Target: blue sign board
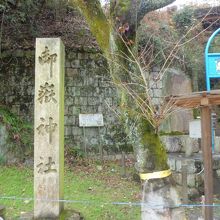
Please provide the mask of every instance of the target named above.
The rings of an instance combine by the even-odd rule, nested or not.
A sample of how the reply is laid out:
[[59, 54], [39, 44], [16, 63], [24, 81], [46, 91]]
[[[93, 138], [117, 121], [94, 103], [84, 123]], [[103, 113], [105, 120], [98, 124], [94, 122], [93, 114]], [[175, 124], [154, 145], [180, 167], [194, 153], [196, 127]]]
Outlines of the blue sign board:
[[[220, 28], [219, 28], [212, 34], [207, 43], [205, 51], [205, 55], [206, 73], [206, 83], [207, 91], [210, 91], [210, 80], [216, 78], [220, 78], [220, 53], [209, 53], [209, 49], [211, 44], [213, 40], [220, 32]], [[214, 129], [212, 125], [212, 150], [214, 153]], [[213, 122], [213, 119], [212, 120]]]
[[213, 40], [216, 36], [219, 32], [220, 34], [220, 28], [219, 28], [212, 34], [207, 43], [205, 51], [205, 55], [206, 71], [206, 81], [207, 91], [210, 91], [210, 82], [211, 78], [220, 78], [220, 53], [209, 53], [209, 49], [211, 44]]
[[207, 65], [208, 75], [211, 77], [220, 77], [220, 54], [209, 54], [208, 57], [207, 64], [208, 66]]

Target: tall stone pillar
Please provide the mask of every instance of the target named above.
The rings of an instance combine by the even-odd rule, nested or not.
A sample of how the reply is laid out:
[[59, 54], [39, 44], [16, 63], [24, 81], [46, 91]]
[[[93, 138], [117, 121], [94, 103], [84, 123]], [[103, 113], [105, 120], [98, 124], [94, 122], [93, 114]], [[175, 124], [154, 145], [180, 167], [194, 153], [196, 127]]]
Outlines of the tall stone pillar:
[[49, 218], [57, 218], [60, 214], [63, 208], [63, 204], [57, 200], [63, 199], [63, 187], [64, 165], [64, 68], [65, 50], [62, 41], [58, 38], [36, 38], [36, 45], [35, 70], [35, 106], [34, 137], [34, 194], [35, 198], [34, 209], [34, 216], [36, 219]]

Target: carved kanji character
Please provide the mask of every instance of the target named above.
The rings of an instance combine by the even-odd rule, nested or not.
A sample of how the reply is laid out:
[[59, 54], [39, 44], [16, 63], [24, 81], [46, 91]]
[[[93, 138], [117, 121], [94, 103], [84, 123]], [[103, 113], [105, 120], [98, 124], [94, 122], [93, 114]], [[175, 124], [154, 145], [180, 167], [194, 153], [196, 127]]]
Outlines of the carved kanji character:
[[42, 85], [40, 86], [40, 90], [38, 92], [38, 99], [41, 104], [42, 104], [44, 100], [46, 104], [47, 103], [51, 101], [54, 101], [52, 102], [57, 103], [56, 99], [54, 98], [55, 94], [54, 90], [52, 89], [54, 89], [54, 85], [52, 84], [50, 85], [46, 82], [44, 86]]
[[[55, 163], [52, 159], [52, 157], [48, 157], [48, 161], [45, 165], [43, 162], [40, 162], [36, 167], [38, 168], [37, 172], [41, 174], [45, 173], [45, 174], [53, 172], [57, 172], [57, 169], [53, 167], [55, 167]], [[40, 160], [44, 160], [44, 158], [40, 157]]]
[[42, 52], [38, 59], [39, 59], [39, 61], [42, 65], [46, 63], [50, 64], [50, 78], [54, 77], [53, 76], [53, 63], [57, 62], [56, 61], [57, 55], [56, 53], [52, 54], [50, 54], [50, 52], [47, 46], [45, 46], [45, 51]]
[[44, 118], [40, 118], [40, 119], [42, 123], [36, 128], [38, 130], [38, 134], [43, 135], [45, 134], [45, 132], [49, 134], [49, 143], [52, 143], [52, 133], [56, 130], [57, 124], [55, 123], [53, 123], [53, 118], [51, 117], [49, 117], [49, 124], [45, 124], [45, 122], [44, 124], [45, 120]]
[[55, 163], [52, 159], [52, 157], [49, 157], [48, 159], [48, 163], [44, 165], [48, 168], [47, 169], [46, 168], [44, 172], [47, 173], [56, 172], [58, 171], [54, 168], [53, 168], [55, 164]]

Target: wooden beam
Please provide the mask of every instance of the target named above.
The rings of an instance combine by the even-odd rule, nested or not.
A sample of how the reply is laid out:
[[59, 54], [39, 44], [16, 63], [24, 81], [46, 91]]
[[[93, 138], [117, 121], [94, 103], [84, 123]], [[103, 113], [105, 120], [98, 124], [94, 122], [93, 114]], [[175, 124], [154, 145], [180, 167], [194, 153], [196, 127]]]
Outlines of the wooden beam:
[[209, 104], [209, 99], [206, 97], [202, 97], [201, 100], [201, 106], [208, 106]]
[[[203, 154], [204, 174], [204, 178], [205, 198], [205, 205], [213, 205], [213, 177], [212, 156], [212, 150], [211, 146], [212, 142], [211, 133], [211, 111], [209, 107], [205, 106], [201, 108], [201, 119], [202, 139], [202, 148]], [[213, 220], [213, 207], [207, 206], [205, 206], [205, 210], [204, 217], [205, 220]]]
[[209, 92], [205, 91], [201, 92], [197, 92], [190, 94], [178, 96], [173, 96], [165, 97], [165, 99], [167, 102], [171, 102], [173, 106], [179, 107], [183, 108], [188, 109], [196, 108], [209, 105], [209, 106], [214, 105], [220, 105], [220, 90], [215, 90]]

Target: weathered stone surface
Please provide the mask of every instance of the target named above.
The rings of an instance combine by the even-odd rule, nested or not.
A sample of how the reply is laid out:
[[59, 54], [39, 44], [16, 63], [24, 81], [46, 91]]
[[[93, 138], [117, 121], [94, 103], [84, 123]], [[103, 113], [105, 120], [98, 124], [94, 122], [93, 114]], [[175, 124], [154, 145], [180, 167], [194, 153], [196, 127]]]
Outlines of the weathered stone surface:
[[213, 158], [213, 169], [216, 170], [220, 169], [220, 159], [218, 158], [214, 159], [216, 158]]
[[80, 97], [79, 100], [79, 104], [82, 106], [87, 106], [87, 97]]
[[49, 218], [57, 218], [60, 214], [63, 208], [63, 203], [56, 200], [63, 199], [63, 187], [64, 165], [64, 57], [65, 52], [63, 44], [59, 38], [39, 38], [36, 40], [35, 73], [35, 123], [34, 127], [35, 131], [34, 138], [34, 193], [35, 197], [34, 208], [34, 216], [36, 219]]
[[75, 124], [75, 116], [70, 116], [72, 115], [68, 116], [65, 116], [64, 121], [65, 125], [67, 125], [71, 126]]
[[168, 161], [167, 161], [169, 166], [172, 171], [175, 171], [176, 169], [176, 160], [177, 159], [168, 157]]
[[[172, 175], [176, 183], [181, 186], [182, 184], [182, 169], [183, 165], [187, 165], [187, 177], [188, 193], [190, 198], [197, 197], [198, 199], [198, 195], [204, 193], [204, 177], [203, 162], [202, 155], [198, 154], [193, 155], [195, 156], [188, 157], [183, 154], [175, 153], [173, 153], [169, 155], [168, 160], [168, 164], [169, 164], [172, 171]], [[214, 189], [214, 193], [219, 194], [220, 192], [219, 188], [220, 180], [220, 174], [219, 163], [220, 159], [219, 155], [213, 155], [213, 167]]]
[[71, 63], [71, 67], [74, 68], [79, 68], [80, 64], [80, 61], [78, 60], [73, 60]]
[[220, 169], [217, 169], [216, 172], [218, 178], [220, 178]]
[[[190, 93], [192, 92], [191, 82], [189, 78], [180, 70], [173, 69], [169, 69], [165, 75], [164, 74], [163, 83], [163, 94], [166, 95], [178, 95]], [[172, 116], [167, 119], [163, 124], [160, 129], [166, 132], [177, 131], [185, 133], [188, 133], [189, 129], [189, 123], [193, 118], [193, 116], [192, 111], [182, 110], [180, 111], [172, 114]]]
[[[181, 203], [179, 194], [177, 193], [177, 189], [170, 184], [165, 185], [163, 181], [163, 180], [158, 179], [157, 182], [146, 181], [144, 182], [143, 193], [143, 197], [142, 202], [144, 203], [141, 207], [141, 219], [149, 220], [152, 219], [156, 220], [158, 219], [163, 220], [167, 219], [167, 214], [166, 214], [168, 209], [162, 209], [152, 208], [152, 203], [154, 205], [153, 206], [159, 204], [159, 206], [164, 207], [166, 206], [171, 207], [175, 207], [179, 204]], [[169, 215], [170, 219], [185, 219], [185, 214], [183, 209], [169, 209]], [[155, 188], [158, 190], [151, 190]]]
[[153, 93], [155, 98], [160, 98], [162, 96], [162, 92], [161, 89], [156, 89], [158, 88], [154, 89], [154, 93]]
[[193, 187], [197, 186], [196, 185], [196, 183], [195, 174], [188, 174], [187, 177], [187, 185], [192, 188]]
[[[68, 120], [66, 117], [65, 132], [65, 136], [70, 142], [71, 146], [80, 146], [79, 138], [73, 135], [71, 126], [74, 127], [78, 126], [78, 118], [80, 113], [102, 113], [105, 121], [105, 133], [102, 138], [106, 139], [111, 135], [112, 129], [116, 124], [120, 124], [112, 108], [114, 108], [118, 105], [117, 100], [117, 94], [113, 84], [110, 81], [110, 77], [108, 72], [106, 69], [106, 62], [100, 54], [94, 52], [88, 53], [84, 51], [73, 51], [67, 50], [68, 55], [66, 60], [65, 91], [65, 116], [68, 116]], [[26, 57], [26, 53], [23, 54], [24, 57], [19, 57], [12, 59], [10, 58], [16, 54], [9, 52], [8, 55], [3, 62], [7, 64], [10, 59], [10, 65], [6, 66], [3, 72], [8, 74], [0, 74], [0, 81], [2, 82], [0, 88], [0, 102], [8, 106], [12, 106], [12, 111], [23, 118], [28, 121], [33, 122], [34, 108], [34, 61], [34, 55]], [[95, 149], [89, 141], [88, 147]], [[99, 138], [98, 132], [96, 133], [97, 141]], [[106, 102], [112, 107], [110, 109], [106, 104]], [[83, 96], [83, 100], [79, 99]], [[74, 117], [76, 119], [71, 122]], [[108, 149], [111, 149], [110, 144]], [[93, 130], [97, 132], [96, 128]]]
[[195, 153], [199, 152], [200, 148], [199, 140], [195, 138], [191, 138], [187, 135], [178, 135], [174, 136], [168, 135], [164, 135], [160, 137], [160, 138], [168, 153], [169, 151], [170, 153], [177, 152], [185, 152], [188, 157], [194, 153]]
[[88, 105], [99, 105], [100, 100], [99, 97], [89, 97], [88, 100]]
[[7, 143], [8, 133], [6, 128], [7, 127], [1, 124], [0, 125], [0, 157], [4, 158], [5, 154], [6, 156], [7, 148]]
[[[21, 161], [16, 151], [9, 151], [9, 149], [12, 144], [14, 144], [15, 143], [11, 142], [8, 130], [7, 129], [7, 125], [1, 124], [0, 125], [0, 164], [15, 164]], [[1, 119], [1, 114], [0, 117]]]
[[[196, 188], [196, 187], [201, 185], [201, 180], [202, 182], [201, 178], [199, 179], [198, 179], [196, 174], [187, 174], [187, 186], [190, 188]], [[174, 172], [173, 175], [173, 177], [175, 181], [178, 185], [182, 185], [182, 173], [180, 172]]]
[[83, 133], [83, 129], [79, 127], [72, 127], [72, 133], [74, 136], [78, 136], [79, 135], [80, 136], [81, 135], [82, 137]]
[[190, 199], [194, 198], [198, 198], [200, 194], [199, 190], [196, 188], [188, 188], [188, 195]]
[[180, 152], [182, 148], [183, 147], [179, 137], [177, 136], [161, 136], [160, 138], [163, 144], [164, 145], [167, 152]]
[[161, 98], [156, 97], [152, 99], [152, 104], [156, 106], [160, 105], [161, 103]]
[[65, 135], [70, 136], [72, 135], [72, 126], [65, 126]]
[[157, 88], [156, 82], [152, 79], [154, 78], [152, 78], [149, 83], [149, 86], [151, 90], [153, 90]]
[[215, 153], [220, 153], [220, 137], [216, 136], [215, 139], [215, 145], [214, 149]]
[[192, 174], [196, 172], [197, 171], [196, 162], [194, 159], [186, 159], [183, 161], [182, 159], [180, 163], [181, 165], [180, 166], [182, 170], [182, 165], [183, 163], [187, 164], [187, 173]]
[[182, 174], [181, 173], [173, 172], [173, 174], [172, 175], [175, 181], [178, 185], [182, 185]]
[[176, 170], [177, 172], [181, 172], [182, 170], [182, 160], [180, 159], [176, 159]]
[[79, 70], [77, 69], [70, 68], [66, 68], [66, 75], [69, 77], [71, 77], [79, 74]]
[[190, 156], [194, 153], [200, 152], [199, 151], [200, 149], [199, 140], [195, 138], [191, 138], [187, 135], [183, 135], [179, 136], [179, 137], [183, 147], [183, 152], [185, 152], [186, 156]]
[[196, 187], [201, 187], [202, 186], [203, 188], [204, 184], [204, 173], [200, 173], [199, 175], [199, 173], [195, 175], [196, 183]]

